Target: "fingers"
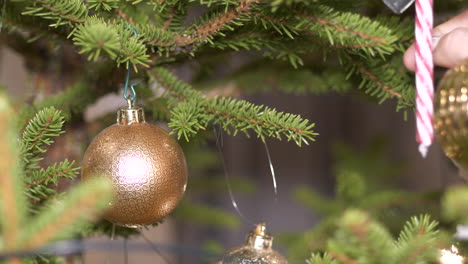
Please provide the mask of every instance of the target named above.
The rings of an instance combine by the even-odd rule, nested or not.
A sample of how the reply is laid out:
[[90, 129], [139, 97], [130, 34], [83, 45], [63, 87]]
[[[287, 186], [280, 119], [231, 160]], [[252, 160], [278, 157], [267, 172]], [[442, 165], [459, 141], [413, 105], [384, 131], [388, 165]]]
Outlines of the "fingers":
[[412, 71], [415, 71], [416, 67], [415, 56], [415, 46], [413, 43], [406, 51], [403, 57], [403, 61], [406, 68]]
[[[450, 68], [455, 66], [461, 63], [468, 58], [468, 50], [466, 47], [466, 43], [468, 43], [468, 26], [463, 28], [457, 28], [453, 30], [449, 33], [442, 36], [433, 52], [434, 56], [434, 64], [440, 66]], [[404, 64], [409, 70], [414, 71], [416, 67], [415, 60], [415, 47], [413, 43], [406, 51], [403, 58]]]
[[[468, 58], [468, 50], [463, 47], [463, 43], [468, 43], [468, 10], [456, 16], [444, 23], [434, 28], [433, 35], [436, 36], [442, 36], [434, 50], [434, 64], [439, 66], [448, 67], [453, 67], [460, 63], [465, 59]], [[415, 71], [415, 48], [413, 43], [406, 51], [403, 58], [405, 66], [411, 71]]]
[[447, 21], [441, 24], [434, 28], [433, 33], [434, 36], [439, 36], [450, 33], [452, 31], [457, 28], [462, 27], [468, 27], [468, 10], [467, 10], [454, 17]]
[[457, 28], [453, 30], [449, 33], [445, 35], [440, 39], [438, 44], [434, 51], [434, 63], [437, 65], [449, 68], [451, 68], [461, 63], [468, 58], [468, 49], [465, 47], [468, 42], [468, 27], [464, 28]]

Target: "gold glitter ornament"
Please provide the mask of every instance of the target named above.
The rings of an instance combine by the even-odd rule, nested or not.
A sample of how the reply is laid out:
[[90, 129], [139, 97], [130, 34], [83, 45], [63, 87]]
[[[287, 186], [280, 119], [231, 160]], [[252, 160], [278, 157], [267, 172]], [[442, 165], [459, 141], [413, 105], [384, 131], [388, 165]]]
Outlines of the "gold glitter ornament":
[[434, 127], [437, 140], [443, 149], [445, 153], [460, 169], [461, 175], [467, 179], [468, 173], [468, 59], [461, 64], [449, 70], [444, 76], [440, 82], [434, 100]]
[[288, 264], [288, 261], [280, 254], [276, 251], [272, 249], [272, 243], [273, 237], [266, 233], [265, 223], [259, 223], [256, 228], [248, 234], [247, 239], [245, 245], [229, 250], [224, 256], [222, 261], [217, 264]]
[[82, 180], [92, 177], [102, 176], [111, 178], [115, 192], [115, 199], [110, 205], [110, 209], [105, 213], [104, 218], [118, 225], [135, 228], [155, 223], [167, 216], [177, 205], [185, 192], [187, 181], [187, 167], [184, 154], [177, 142], [166, 132], [162, 129], [145, 121], [143, 108], [133, 108], [133, 104], [129, 100], [129, 108], [119, 110], [117, 118], [117, 123], [105, 129], [96, 136], [89, 146], [85, 153], [82, 164]]

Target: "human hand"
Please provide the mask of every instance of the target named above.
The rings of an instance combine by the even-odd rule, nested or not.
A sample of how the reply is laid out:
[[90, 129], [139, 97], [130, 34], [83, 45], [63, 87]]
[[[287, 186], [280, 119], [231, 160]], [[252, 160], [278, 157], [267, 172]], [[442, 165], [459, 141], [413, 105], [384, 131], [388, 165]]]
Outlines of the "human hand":
[[[459, 64], [464, 60], [468, 58], [468, 11], [465, 11], [433, 29], [433, 36], [440, 36], [438, 43], [433, 50], [433, 57], [435, 65], [451, 68]], [[415, 47], [413, 43], [406, 51], [404, 55], [404, 64], [409, 70], [414, 71], [416, 67], [415, 62]]]

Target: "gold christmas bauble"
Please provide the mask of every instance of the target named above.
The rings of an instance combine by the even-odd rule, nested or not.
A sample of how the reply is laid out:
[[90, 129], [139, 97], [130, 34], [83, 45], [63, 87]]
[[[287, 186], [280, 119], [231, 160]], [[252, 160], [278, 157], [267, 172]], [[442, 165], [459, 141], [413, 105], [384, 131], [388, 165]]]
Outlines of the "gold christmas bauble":
[[98, 134], [91, 143], [85, 153], [82, 164], [82, 179], [103, 176], [111, 179], [115, 192], [115, 197], [104, 217], [111, 222], [125, 227], [140, 227], [158, 222], [170, 213], [182, 198], [186, 188], [187, 180], [187, 166], [183, 152], [175, 139], [162, 129], [154, 125], [145, 122], [143, 109], [130, 107], [127, 109], [121, 109], [118, 113], [117, 123], [107, 128]]
[[266, 233], [265, 223], [261, 223], [257, 225], [256, 229], [250, 232], [247, 237], [246, 243], [242, 246], [229, 250], [224, 256], [220, 264], [288, 264], [288, 262], [281, 254], [276, 251], [272, 249], [272, 245], [273, 237]]
[[461, 170], [463, 177], [468, 168], [468, 59], [465, 62], [449, 70], [444, 76], [440, 82], [434, 100], [434, 126], [436, 137], [438, 141], [445, 153]]

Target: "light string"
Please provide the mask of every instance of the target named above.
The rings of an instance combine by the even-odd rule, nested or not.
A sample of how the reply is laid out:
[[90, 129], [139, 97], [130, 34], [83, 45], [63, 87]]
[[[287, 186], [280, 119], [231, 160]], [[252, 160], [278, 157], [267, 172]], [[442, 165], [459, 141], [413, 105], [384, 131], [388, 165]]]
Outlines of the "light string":
[[124, 238], [123, 246], [124, 250], [124, 263], [127, 264], [128, 264], [128, 238]]
[[155, 253], [167, 263], [169, 264], [173, 264], [173, 262], [161, 253], [161, 252], [155, 244], [149, 239], [145, 236], [143, 232], [142, 231], [141, 235], [144, 239], [150, 246]]

